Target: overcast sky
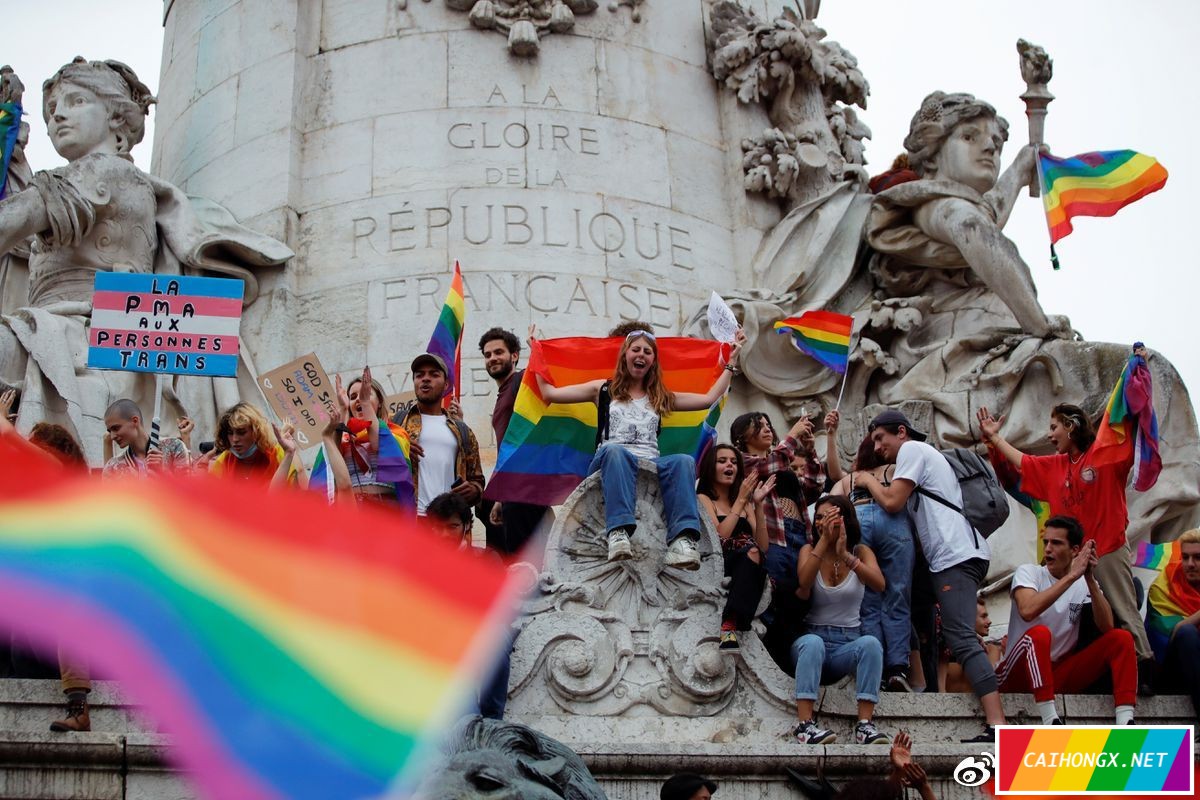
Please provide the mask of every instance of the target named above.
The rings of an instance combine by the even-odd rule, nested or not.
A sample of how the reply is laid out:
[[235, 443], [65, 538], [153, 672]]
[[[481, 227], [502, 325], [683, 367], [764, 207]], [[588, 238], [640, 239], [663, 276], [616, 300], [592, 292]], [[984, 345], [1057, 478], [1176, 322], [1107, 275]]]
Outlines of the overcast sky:
[[[1050, 107], [1045, 134], [1054, 153], [1065, 156], [1092, 150], [1131, 148], [1157, 157], [1171, 174], [1166, 188], [1121, 211], [1114, 219], [1077, 219], [1074, 233], [1058, 244], [1061, 272], [1050, 269], [1046, 226], [1039, 199], [1022, 198], [1006, 230], [1032, 268], [1043, 305], [1049, 313], [1067, 314], [1085, 338], [1125, 343], [1141, 339], [1170, 358], [1195, 391], [1200, 391], [1200, 345], [1182, 322], [1199, 319], [1200, 275], [1186, 232], [1200, 228], [1200, 219], [1187, 219], [1188, 199], [1200, 184], [1200, 150], [1194, 140], [1199, 113], [1192, 83], [1200, 73], [1200, 51], [1194, 39], [1200, 28], [1200, 4], [1191, 0], [1122, 0], [1008, 0], [1002, 4], [970, 0], [926, 0], [904, 3], [877, 0], [825, 0], [818, 21], [832, 38], [854, 53], [871, 85], [870, 105], [862, 116], [874, 133], [867, 152], [871, 172], [883, 171], [900, 150], [911, 116], [929, 90], [969, 91], [992, 103], [1009, 120], [1012, 144], [1028, 141], [1015, 43], [1021, 36], [1045, 47], [1055, 61], [1051, 91], [1059, 97]], [[74, 55], [123, 60], [155, 91], [160, 62], [162, 3], [150, 0], [102, 5], [91, 0], [6, 3], [4, 59], [11, 63], [30, 90], [26, 102], [33, 130], [28, 155], [35, 169], [62, 164], [50, 146], [40, 116], [40, 83]], [[152, 124], [134, 158], [142, 168], [149, 168]], [[671, 0], [646, 0], [646, 15]]]

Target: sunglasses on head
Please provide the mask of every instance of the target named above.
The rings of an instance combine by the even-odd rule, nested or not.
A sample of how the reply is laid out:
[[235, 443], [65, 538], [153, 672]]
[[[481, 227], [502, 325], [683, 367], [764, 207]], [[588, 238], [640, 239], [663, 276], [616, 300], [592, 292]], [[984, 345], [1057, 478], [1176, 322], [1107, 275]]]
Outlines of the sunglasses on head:
[[627, 335], [626, 339], [629, 340], [642, 335], [652, 341], [656, 341], [655, 335], [651, 332], [639, 329], [632, 331]]

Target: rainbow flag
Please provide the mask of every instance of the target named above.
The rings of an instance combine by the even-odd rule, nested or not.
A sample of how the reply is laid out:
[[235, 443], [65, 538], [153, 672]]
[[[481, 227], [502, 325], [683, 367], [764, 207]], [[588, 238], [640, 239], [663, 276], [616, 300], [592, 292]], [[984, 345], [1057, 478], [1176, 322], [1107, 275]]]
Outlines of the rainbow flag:
[[1163, 188], [1168, 177], [1167, 172], [1153, 157], [1130, 150], [1088, 152], [1069, 158], [1060, 158], [1046, 154], [1039, 156], [1043, 202], [1048, 221], [1052, 245], [1073, 231], [1071, 219], [1077, 216], [1107, 217], [1148, 194]]
[[[1153, 403], [1152, 378], [1144, 358], [1135, 353], [1130, 355], [1126, 365], [1108, 400], [1093, 446], [1098, 464], [1109, 464], [1128, 459], [1133, 461], [1133, 485], [1137, 491], [1146, 491], [1155, 485], [1162, 468], [1162, 462], [1158, 447], [1158, 425]], [[1135, 349], [1140, 348], [1142, 343], [1136, 343]]]
[[19, 133], [22, 108], [20, 104], [13, 102], [0, 103], [0, 200], [6, 196], [8, 170], [11, 158], [15, 150], [17, 138]]
[[250, 800], [376, 798], [391, 789], [412, 790], [428, 748], [462, 707], [501, 640], [512, 591], [502, 565], [458, 551], [458, 544], [425, 532], [401, 516], [354, 504], [329, 506], [308, 491], [265, 492], [243, 482], [191, 477], [99, 481], [87, 476], [71, 478], [25, 452], [14, 436], [0, 438], [0, 626], [20, 632], [51, 653], [59, 641], [104, 674], [114, 677], [172, 738], [171, 752], [204, 798]]
[[436, 326], [425, 351], [440, 356], [446, 364], [450, 372], [447, 376], [446, 396], [460, 397], [461, 391], [461, 342], [465, 321], [465, 305], [462, 273], [459, 262], [456, 260], [452, 281]]
[[[411, 469], [410, 441], [407, 431], [401, 426], [390, 421], [380, 427], [375, 477], [382, 483], [391, 483], [395, 486], [397, 498], [402, 507], [415, 509], [415, 489]], [[325, 453], [324, 441], [314, 462], [308, 488], [325, 493], [328, 501], [333, 502], [334, 488]], [[353, 424], [359, 420], [351, 420], [350, 425], [357, 447], [364, 448], [369, 438], [368, 429]], [[356, 432], [354, 427], [361, 427]]]
[[854, 321], [853, 317], [832, 312], [814, 310], [805, 312], [799, 317], [790, 317], [774, 323], [776, 333], [791, 333], [794, 346], [826, 366], [840, 373], [847, 372], [851, 337]]
[[[496, 468], [484, 494], [489, 499], [555, 506], [563, 501], [587, 475], [595, 449], [597, 410], [595, 403], [547, 404], [539, 393], [535, 375], [540, 372], [553, 386], [564, 386], [611, 378], [624, 338], [576, 337], [533, 342], [528, 366], [514, 404], [514, 412], [498, 453]], [[706, 393], [721, 374], [721, 343], [706, 339], [657, 338], [663, 380], [670, 391]], [[724, 404], [724, 397], [708, 410], [674, 413], [663, 419], [658, 441], [662, 455], [683, 453], [698, 458], [715, 439], [715, 427]]]
[[1171, 557], [1173, 543], [1153, 544], [1145, 541], [1139, 543], [1131, 566], [1159, 571], [1165, 568]]
[[1184, 618], [1200, 610], [1200, 592], [1186, 579], [1182, 567], [1182, 549], [1177, 541], [1153, 547], [1162, 548], [1165, 559], [1159, 558], [1154, 560], [1165, 562], [1157, 568], [1162, 570], [1147, 592], [1147, 606], [1146, 629], [1150, 643], [1160, 664], [1165, 658], [1167, 646], [1175, 626]]

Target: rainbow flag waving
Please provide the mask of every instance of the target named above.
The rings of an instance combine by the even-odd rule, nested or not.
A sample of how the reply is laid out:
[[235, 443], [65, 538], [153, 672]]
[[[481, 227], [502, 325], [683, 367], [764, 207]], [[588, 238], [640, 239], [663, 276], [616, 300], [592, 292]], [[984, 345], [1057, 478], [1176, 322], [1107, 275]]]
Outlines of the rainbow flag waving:
[[1167, 172], [1153, 157], [1130, 150], [1088, 152], [1067, 159], [1045, 154], [1039, 156], [1043, 202], [1048, 221], [1052, 245], [1073, 231], [1071, 219], [1077, 216], [1107, 217], [1148, 194], [1163, 188], [1168, 177]]
[[22, 113], [22, 108], [20, 104], [13, 102], [0, 103], [0, 200], [6, 196], [8, 171], [9, 164], [15, 148], [19, 132]]
[[[411, 468], [410, 441], [407, 431], [401, 426], [390, 421], [380, 427], [375, 474], [377, 480], [383, 483], [392, 483], [395, 487], [397, 499], [402, 507], [415, 509], [415, 490]], [[325, 453], [325, 446], [323, 442], [315, 458], [308, 488], [326, 493], [327, 498], [333, 502], [333, 483]], [[363, 453], [369, 438], [369, 432], [362, 421], [351, 419], [349, 425], [353, 434], [353, 446]]]
[[[1108, 400], [1093, 446], [1097, 453], [1097, 464], [1107, 464], [1130, 458], [1133, 462], [1133, 485], [1137, 491], [1146, 491], [1155, 485], [1162, 468], [1162, 462], [1158, 447], [1158, 425], [1153, 403], [1152, 378], [1144, 358], [1136, 353], [1130, 355], [1124, 369]], [[1141, 348], [1141, 343], [1136, 343], [1135, 349]]]
[[1165, 562], [1158, 568], [1162, 570], [1147, 592], [1147, 608], [1146, 627], [1149, 641], [1160, 663], [1165, 659], [1166, 649], [1175, 626], [1184, 618], [1200, 610], [1200, 591], [1187, 580], [1182, 568], [1182, 548], [1177, 541], [1162, 545], [1150, 545], [1154, 548], [1162, 548], [1162, 555], [1166, 556]]
[[[611, 378], [624, 338], [575, 337], [533, 342], [529, 363], [515, 401], [513, 415], [499, 449], [495, 471], [484, 494], [488, 499], [550, 505], [561, 503], [586, 476], [596, 447], [597, 409], [595, 403], [547, 404], [540, 395], [535, 375], [540, 372], [555, 387]], [[721, 374], [719, 358], [723, 345], [716, 341], [683, 338], [657, 338], [658, 350], [664, 382], [672, 392], [706, 393]], [[663, 455], [686, 453], [698, 459], [715, 438], [715, 427], [724, 403], [724, 397], [708, 410], [672, 413], [662, 421], [658, 447]]]
[[827, 367], [844, 374], [847, 370], [854, 319], [850, 316], [827, 311], [812, 310], [804, 312], [800, 317], [790, 317], [774, 323], [776, 333], [791, 333], [794, 346]]
[[173, 737], [171, 752], [206, 799], [375, 798], [416, 781], [431, 742], [457, 714], [475, 684], [477, 671], [500, 641], [511, 589], [502, 566], [457, 550], [457, 544], [426, 533], [404, 518], [362, 506], [329, 506], [307, 491], [266, 492], [241, 482], [202, 477], [108, 480], [54, 474], [13, 435], [0, 437], [0, 627], [18, 631], [52, 653], [57, 642], [116, 680]]
[[460, 264], [456, 260], [450, 288], [447, 294], [436, 326], [425, 351], [442, 358], [450, 372], [447, 376], [446, 395], [460, 396], [461, 370], [461, 340], [465, 322], [465, 306], [463, 280]]

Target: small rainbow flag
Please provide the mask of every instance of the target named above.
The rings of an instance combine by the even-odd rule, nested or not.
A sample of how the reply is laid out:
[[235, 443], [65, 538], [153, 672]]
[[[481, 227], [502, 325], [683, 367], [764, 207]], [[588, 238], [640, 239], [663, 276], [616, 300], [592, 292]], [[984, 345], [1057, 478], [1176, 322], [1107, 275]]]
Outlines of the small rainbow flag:
[[1165, 660], [1167, 646], [1176, 625], [1183, 619], [1200, 610], [1200, 592], [1187, 580], [1182, 567], [1182, 549], [1177, 541], [1156, 546], [1164, 549], [1165, 561], [1159, 568], [1160, 573], [1147, 592], [1147, 607], [1146, 628], [1150, 644], [1160, 662]]
[[850, 342], [854, 321], [852, 316], [825, 311], [812, 310], [804, 312], [800, 317], [790, 317], [773, 324], [777, 333], [791, 333], [794, 346], [826, 366], [840, 373], [846, 373], [848, 365]]
[[444, 360], [450, 372], [447, 376], [446, 394], [458, 398], [461, 393], [461, 342], [465, 321], [465, 306], [463, 280], [460, 264], [456, 260], [450, 288], [446, 296], [436, 327], [426, 348], [426, 352], [439, 356]]
[[[575, 337], [533, 342], [529, 363], [515, 401], [514, 413], [499, 449], [495, 471], [484, 494], [488, 499], [546, 505], [560, 504], [587, 474], [595, 449], [597, 406], [592, 403], [548, 405], [540, 396], [535, 375], [540, 372], [555, 387], [611, 378], [624, 338]], [[662, 375], [667, 388], [674, 392], [706, 393], [721, 374], [721, 343], [706, 339], [657, 338]], [[715, 427], [724, 404], [724, 397], [708, 410], [672, 413], [663, 420], [658, 440], [662, 455], [685, 453], [698, 459], [715, 439]]]
[[329, 506], [311, 492], [266, 492], [242, 482], [205, 477], [109, 480], [55, 474], [14, 435], [0, 438], [0, 627], [20, 632], [51, 653], [59, 641], [98, 670], [114, 677], [173, 739], [171, 751], [205, 798], [251, 800], [374, 798], [417, 782], [427, 749], [460, 710], [496, 648], [513, 599], [503, 566], [458, 550], [458, 544], [427, 533], [401, 516], [353, 504]]
[[[384, 483], [392, 483], [395, 487], [397, 499], [404, 509], [415, 509], [415, 492], [411, 469], [410, 440], [407, 432], [402, 426], [390, 421], [380, 426], [376, 467], [376, 479]], [[314, 462], [308, 488], [326, 493], [328, 499], [333, 502], [333, 484], [325, 454], [325, 446], [323, 442]], [[351, 419], [348, 424], [354, 437], [354, 445], [363, 451], [369, 439], [369, 429], [361, 420]]]
[[[1130, 355], [1126, 365], [1111, 394], [1101, 420], [1093, 447], [1098, 465], [1114, 463], [1126, 459], [1132, 459], [1133, 486], [1138, 491], [1146, 491], [1154, 486], [1163, 466], [1158, 447], [1158, 425], [1153, 403], [1152, 378], [1144, 358], [1135, 353]], [[1133, 347], [1141, 348], [1140, 342]]]
[[1073, 231], [1071, 218], [1078, 216], [1107, 217], [1148, 194], [1163, 188], [1168, 176], [1167, 171], [1153, 157], [1130, 150], [1088, 152], [1069, 158], [1060, 158], [1046, 154], [1039, 156], [1044, 206], [1048, 221], [1052, 245]]
[[1192, 732], [1187, 726], [1002, 726], [998, 728], [996, 745], [997, 795], [1050, 793], [1076, 796], [1112, 793], [1169, 793], [1190, 795], [1193, 791]]
[[1139, 542], [1132, 566], [1153, 570], [1162, 570], [1170, 561], [1172, 550], [1172, 543], [1153, 544], [1145, 541]]
[[11, 158], [15, 150], [17, 138], [19, 133], [22, 108], [20, 104], [13, 102], [0, 103], [0, 200], [6, 196], [8, 171]]

